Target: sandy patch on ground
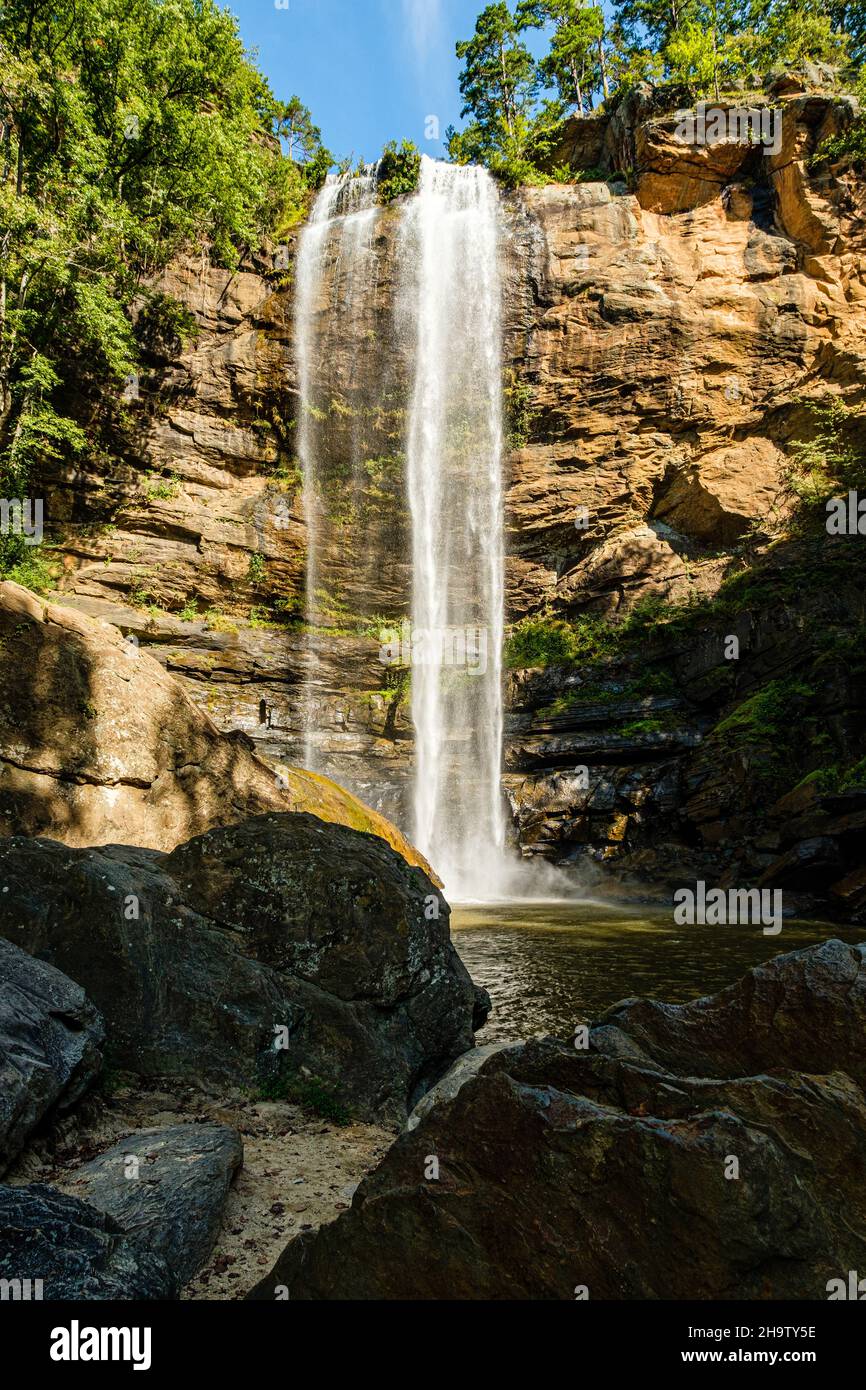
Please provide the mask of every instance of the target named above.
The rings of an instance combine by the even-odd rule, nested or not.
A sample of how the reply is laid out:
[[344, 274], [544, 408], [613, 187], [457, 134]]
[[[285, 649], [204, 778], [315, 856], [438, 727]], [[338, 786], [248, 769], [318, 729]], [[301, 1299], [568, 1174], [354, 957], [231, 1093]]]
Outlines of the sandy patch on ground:
[[354, 1123], [343, 1128], [286, 1102], [255, 1101], [241, 1095], [222, 1101], [184, 1086], [156, 1090], [120, 1089], [110, 1096], [91, 1096], [32, 1145], [3, 1180], [15, 1184], [43, 1182], [74, 1193], [69, 1180], [72, 1170], [136, 1130], [186, 1123], [220, 1122], [235, 1126], [243, 1136], [244, 1164], [228, 1197], [219, 1238], [208, 1261], [182, 1293], [183, 1300], [239, 1300], [267, 1273], [291, 1237], [332, 1220], [349, 1205], [357, 1184], [379, 1161], [393, 1141], [394, 1133], [376, 1126]]

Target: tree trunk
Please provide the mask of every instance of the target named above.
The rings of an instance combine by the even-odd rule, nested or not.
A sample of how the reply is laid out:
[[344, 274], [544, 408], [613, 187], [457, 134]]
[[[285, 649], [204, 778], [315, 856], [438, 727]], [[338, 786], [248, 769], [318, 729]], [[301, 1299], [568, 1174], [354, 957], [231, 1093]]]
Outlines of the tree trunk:
[[601, 73], [604, 99], [609, 99], [609, 85], [607, 72], [606, 57], [604, 48], [603, 35], [600, 35], [598, 39], [598, 48], [600, 68]]
[[500, 44], [500, 56], [502, 75], [502, 83], [503, 103], [506, 125], [509, 136], [513, 136], [513, 118], [508, 86], [505, 48], [504, 44]]
[[572, 58], [571, 65], [571, 71], [576, 94], [578, 114], [583, 115], [583, 99], [580, 78], [577, 71], [576, 64]]

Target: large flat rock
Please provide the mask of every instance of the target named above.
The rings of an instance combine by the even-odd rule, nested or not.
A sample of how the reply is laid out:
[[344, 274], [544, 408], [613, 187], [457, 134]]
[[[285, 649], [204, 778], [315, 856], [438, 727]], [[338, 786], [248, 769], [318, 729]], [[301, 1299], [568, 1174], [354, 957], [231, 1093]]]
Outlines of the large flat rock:
[[184, 1286], [206, 1260], [216, 1240], [224, 1205], [232, 1182], [243, 1161], [243, 1143], [237, 1130], [225, 1125], [178, 1125], [134, 1132], [95, 1159], [76, 1169], [65, 1182], [74, 1195], [111, 1217], [136, 1246], [164, 1260], [178, 1286]]

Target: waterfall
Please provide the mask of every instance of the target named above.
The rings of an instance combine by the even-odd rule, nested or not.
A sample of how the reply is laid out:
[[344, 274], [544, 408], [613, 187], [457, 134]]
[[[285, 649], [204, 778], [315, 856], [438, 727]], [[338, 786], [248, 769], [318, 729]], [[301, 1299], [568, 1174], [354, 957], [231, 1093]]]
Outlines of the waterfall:
[[[423, 159], [418, 192], [387, 212], [377, 205], [377, 169], [328, 180], [300, 240], [296, 273], [296, 345], [300, 402], [297, 431], [307, 528], [306, 667], [303, 714], [306, 766], [330, 773], [377, 804], [386, 796], [381, 749], [373, 749], [365, 763], [356, 743], [333, 726], [333, 698], [342, 686], [340, 647], [321, 630], [344, 616], [403, 615], [400, 666], [409, 668], [416, 752], [409, 806], [401, 799], [403, 825], [456, 899], [491, 899], [506, 891], [505, 823], [500, 781], [503, 722], [501, 677], [504, 606], [500, 218], [497, 188], [487, 171]], [[382, 216], [382, 254], [392, 258], [382, 282], [394, 286], [393, 300], [382, 296], [376, 245]]]
[[[361, 172], [329, 177], [316, 199], [309, 219], [300, 236], [296, 266], [295, 341], [298, 380], [297, 455], [303, 479], [303, 500], [307, 539], [305, 619], [308, 630], [303, 716], [305, 767], [315, 770], [318, 758], [315, 738], [319, 722], [316, 700], [316, 650], [311, 635], [329, 614], [321, 587], [323, 530], [327, 517], [326, 485], [328, 472], [323, 457], [322, 402], [330, 404], [342, 384], [332, 381], [328, 365], [340, 355], [330, 351], [333, 334], [351, 334], [358, 317], [358, 304], [373, 277], [373, 237], [377, 216], [377, 165], [371, 165]], [[350, 464], [352, 492], [358, 491], [359, 446], [357, 429], [353, 429]], [[353, 345], [355, 356], [369, 346], [357, 332]], [[330, 300], [323, 305], [321, 297], [330, 284]]]
[[504, 871], [504, 823], [500, 778], [503, 721], [501, 683], [504, 595], [503, 561], [501, 303], [499, 260], [499, 200], [493, 180], [484, 169], [443, 164], [424, 158], [418, 194], [406, 207], [401, 235], [401, 313], [406, 330], [414, 334], [414, 380], [408, 412], [406, 473], [412, 520], [412, 712], [416, 736], [414, 840], [442, 878], [448, 893], [457, 899], [496, 897]]

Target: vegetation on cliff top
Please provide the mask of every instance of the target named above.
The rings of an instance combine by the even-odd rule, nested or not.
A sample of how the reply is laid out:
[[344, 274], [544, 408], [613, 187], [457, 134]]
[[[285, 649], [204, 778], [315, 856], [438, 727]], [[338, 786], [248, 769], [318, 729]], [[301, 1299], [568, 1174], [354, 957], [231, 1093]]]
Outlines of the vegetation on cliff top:
[[398, 197], [412, 193], [417, 189], [421, 165], [421, 153], [412, 141], [404, 140], [399, 145], [395, 140], [386, 145], [379, 165], [378, 182], [378, 197], [380, 202], [387, 203]]
[[[80, 0], [72, 10], [48, 6], [41, 0], [8, 0], [0, 22], [0, 121], [3, 149], [0, 182], [0, 496], [23, 497], [31, 470], [54, 459], [79, 467], [92, 445], [95, 399], [114, 386], [116, 410], [123, 414], [122, 384], [136, 372], [147, 334], [154, 331], [155, 298], [145, 283], [185, 246], [205, 246], [213, 261], [233, 268], [268, 235], [296, 221], [332, 161], [308, 112], [297, 99], [281, 104], [246, 55], [234, 18], [210, 0]], [[0, 572], [39, 578], [21, 536], [0, 536]]]
[[[614, 0], [610, 20], [601, 5], [578, 0], [496, 0], [481, 11], [472, 37], [457, 44], [456, 52], [463, 65], [460, 80], [465, 127], [448, 131], [450, 157], [460, 162], [481, 161], [509, 184], [544, 182], [566, 115], [590, 112], [599, 100], [610, 103], [641, 81], [668, 85], [676, 97], [713, 97], [761, 84], [761, 73], [809, 61], [843, 65], [862, 63], [866, 55], [866, 14], [860, 6], [832, 0]], [[532, 32], [545, 34], [547, 51], [537, 57]]]

